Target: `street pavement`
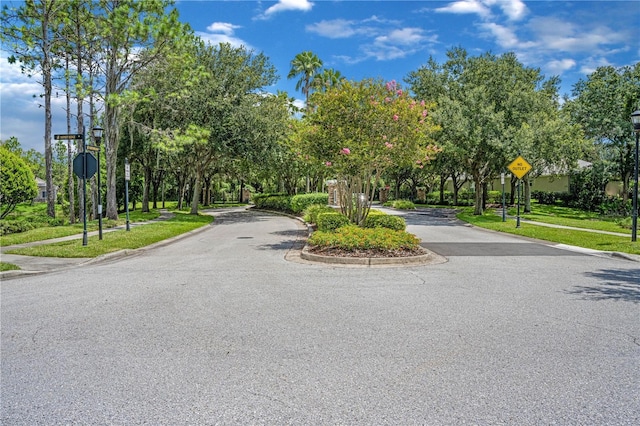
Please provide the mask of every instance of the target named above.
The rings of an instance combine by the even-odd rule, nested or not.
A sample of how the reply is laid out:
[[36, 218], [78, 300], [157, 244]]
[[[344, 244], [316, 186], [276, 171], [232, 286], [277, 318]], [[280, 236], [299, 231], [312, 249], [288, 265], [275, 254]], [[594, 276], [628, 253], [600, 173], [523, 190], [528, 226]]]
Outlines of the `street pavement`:
[[53, 272], [3, 279], [1, 287], [1, 425], [64, 424], [209, 424], [524, 425], [640, 425], [640, 264], [611, 254], [559, 246], [464, 226], [447, 211], [392, 212], [406, 217], [409, 231], [417, 235], [438, 261], [423, 265], [369, 268], [307, 262], [298, 256], [307, 229], [295, 219], [259, 211], [218, 212], [213, 225], [180, 239], [127, 256], [63, 268]]

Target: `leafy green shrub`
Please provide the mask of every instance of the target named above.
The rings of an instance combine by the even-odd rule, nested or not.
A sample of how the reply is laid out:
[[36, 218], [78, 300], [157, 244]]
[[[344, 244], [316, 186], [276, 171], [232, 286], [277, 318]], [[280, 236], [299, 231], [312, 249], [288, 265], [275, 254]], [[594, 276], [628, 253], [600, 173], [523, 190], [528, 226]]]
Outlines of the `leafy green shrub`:
[[615, 197], [607, 196], [603, 201], [598, 208], [598, 212], [603, 215], [608, 216], [630, 216], [633, 210], [632, 205], [632, 200], [628, 200], [625, 204], [622, 198], [617, 196]]
[[632, 225], [633, 225], [631, 217], [626, 217], [618, 220], [616, 220], [616, 224], [618, 224], [621, 228], [628, 229], [632, 229]]
[[[427, 203], [432, 204], [441, 204], [440, 195], [440, 191], [433, 191], [427, 195]], [[443, 191], [442, 193], [443, 197], [443, 201], [444, 205], [451, 205], [453, 202], [453, 192], [449, 191]]]
[[322, 213], [333, 213], [337, 211], [335, 209], [327, 205], [316, 204], [312, 204], [306, 208], [304, 212], [303, 219], [308, 223], [312, 223], [316, 224], [318, 219], [318, 215]]
[[291, 196], [284, 194], [258, 194], [253, 196], [253, 200], [254, 204], [257, 208], [263, 209], [280, 211], [285, 212], [292, 212], [291, 207]]
[[291, 198], [290, 208], [294, 213], [298, 214], [304, 211], [308, 207], [312, 205], [328, 205], [328, 193], [311, 193], [309, 194], [304, 194], [296, 195]]
[[4, 218], [15, 209], [18, 204], [33, 199], [37, 194], [37, 186], [33, 173], [24, 159], [0, 145], [0, 176], [0, 219]]
[[21, 220], [20, 221], [14, 220], [0, 220], [0, 235], [5, 235], [18, 233], [28, 231], [37, 227], [32, 222]]
[[47, 222], [49, 226], [62, 226], [65, 224], [65, 220], [61, 218], [49, 218], [51, 217], [47, 218]]
[[307, 242], [314, 248], [319, 248], [324, 249], [335, 248], [349, 251], [366, 250], [382, 250], [386, 251], [401, 250], [417, 250], [419, 245], [420, 240], [414, 235], [403, 231], [398, 231], [385, 228], [361, 228], [355, 225], [348, 225], [339, 228], [335, 232], [317, 231], [312, 234]]
[[585, 168], [578, 171], [572, 171], [570, 174], [570, 194], [571, 192], [570, 206], [591, 212], [597, 211], [600, 205], [605, 201], [606, 197], [605, 189], [607, 184], [610, 179], [610, 174], [603, 162], [595, 162], [591, 167]]
[[491, 190], [487, 192], [487, 203], [492, 204], [501, 204], [502, 202], [502, 191]]
[[319, 231], [324, 231], [326, 232], [335, 230], [350, 223], [348, 218], [344, 215], [338, 212], [327, 212], [318, 214], [317, 220], [316, 224]]
[[406, 222], [404, 218], [398, 216], [390, 215], [382, 213], [382, 214], [372, 211], [371, 211], [365, 220], [363, 224], [363, 228], [376, 228], [380, 227], [395, 230], [400, 230], [402, 231], [406, 229]]
[[411, 210], [415, 209], [415, 204], [412, 202], [408, 200], [396, 200], [394, 201], [393, 202], [393, 208], [403, 210]]
[[561, 199], [561, 193], [548, 191], [532, 191], [531, 197], [535, 199], [541, 204], [550, 205], [555, 205], [557, 200]]

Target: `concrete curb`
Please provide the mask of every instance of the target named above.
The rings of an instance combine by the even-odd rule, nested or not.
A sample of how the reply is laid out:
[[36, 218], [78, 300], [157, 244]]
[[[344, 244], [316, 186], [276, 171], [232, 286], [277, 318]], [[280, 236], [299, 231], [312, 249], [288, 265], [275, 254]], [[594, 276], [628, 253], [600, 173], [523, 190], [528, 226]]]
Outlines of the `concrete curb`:
[[328, 256], [315, 254], [308, 251], [308, 247], [305, 245], [300, 254], [301, 259], [316, 263], [322, 263], [337, 266], [383, 267], [392, 267], [415, 266], [443, 263], [448, 259], [431, 252], [427, 252], [421, 255], [401, 257], [348, 257]]
[[31, 276], [71, 269], [91, 264], [106, 263], [124, 258], [130, 256], [134, 256], [143, 252], [164, 246], [186, 237], [202, 232], [215, 224], [215, 220], [209, 224], [185, 233], [157, 242], [153, 244], [135, 249], [126, 249], [104, 254], [94, 258], [90, 258], [86, 261], [53, 269], [37, 271], [22, 270], [13, 270], [0, 272], [0, 280], [15, 278], [28, 275]]
[[578, 252], [594, 256], [603, 256], [612, 257], [624, 260], [636, 262], [640, 262], [640, 255], [636, 255], [620, 252], [602, 251], [564, 244], [515, 234], [505, 233], [490, 229], [479, 227], [472, 224], [460, 221], [466, 226], [490, 233], [509, 235], [521, 239], [530, 241], [556, 248], [571, 251]]
[[416, 266], [445, 263], [449, 260], [446, 258], [423, 248], [424, 254], [414, 256], [396, 257], [345, 257], [320, 255], [309, 252], [309, 248], [306, 243], [306, 239], [311, 235], [313, 231], [312, 226], [301, 218], [297, 216], [277, 211], [262, 209], [258, 209], [254, 207], [252, 209], [295, 219], [305, 227], [307, 231], [307, 236], [304, 241], [297, 241], [289, 252], [285, 255], [285, 259], [293, 262], [319, 264], [326, 264], [334, 266], [353, 267], [393, 267]]

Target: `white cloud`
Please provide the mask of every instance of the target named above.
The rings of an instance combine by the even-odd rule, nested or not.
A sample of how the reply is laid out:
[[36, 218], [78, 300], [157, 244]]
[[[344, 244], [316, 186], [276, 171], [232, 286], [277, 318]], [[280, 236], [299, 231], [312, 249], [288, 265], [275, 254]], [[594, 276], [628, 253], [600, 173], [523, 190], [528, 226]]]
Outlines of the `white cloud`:
[[388, 45], [417, 45], [427, 38], [423, 35], [424, 31], [421, 28], [409, 27], [405, 28], [392, 30], [388, 35], [380, 36], [375, 39], [375, 44]]
[[286, 11], [303, 11], [305, 12], [311, 10], [314, 4], [307, 0], [279, 0], [276, 4], [270, 7], [262, 14], [257, 17], [257, 19], [268, 19], [275, 14]]
[[480, 27], [486, 30], [495, 38], [497, 43], [502, 47], [507, 49], [512, 48], [518, 45], [519, 43], [518, 37], [516, 35], [513, 30], [498, 24], [494, 23], [485, 23], [480, 25]]
[[251, 51], [252, 47], [247, 42], [235, 36], [235, 30], [243, 27], [234, 24], [223, 22], [214, 22], [207, 27], [207, 32], [196, 32], [196, 35], [205, 41], [213, 45], [217, 45], [221, 43], [227, 43], [236, 48], [243, 46]]
[[552, 75], [559, 75], [566, 71], [571, 69], [575, 67], [577, 63], [574, 59], [568, 58], [564, 58], [566, 59], [554, 60], [550, 61], [545, 65], [545, 69]]
[[386, 33], [375, 38], [372, 43], [362, 46], [367, 57], [373, 57], [379, 61], [403, 58], [421, 50], [429, 43], [433, 43], [437, 40], [437, 36], [428, 37], [424, 34], [424, 30], [420, 28], [410, 27], [394, 29]]
[[474, 0], [461, 0], [450, 3], [444, 7], [436, 8], [435, 11], [442, 13], [467, 14], [476, 14], [483, 17], [486, 17], [490, 15], [490, 10], [484, 5], [480, 1]]
[[355, 22], [351, 20], [337, 19], [333, 20], [325, 20], [312, 24], [306, 26], [306, 31], [318, 34], [328, 38], [347, 38], [362, 32], [362, 30], [356, 30], [354, 27]]
[[306, 30], [328, 38], [346, 38], [360, 35], [364, 41], [360, 48], [360, 53], [354, 56], [348, 55], [335, 55], [335, 59], [350, 64], [355, 64], [371, 58], [381, 61], [403, 58], [422, 50], [437, 42], [438, 38], [436, 34], [427, 33], [424, 29], [416, 27], [401, 27], [401, 21], [382, 19], [374, 15], [369, 18], [357, 21], [353, 20], [337, 19], [328, 21], [324, 20], [313, 24], [307, 25]]
[[498, 0], [497, 3], [500, 8], [510, 21], [517, 21], [522, 19], [528, 12], [526, 5], [520, 0]]
[[602, 25], [589, 28], [584, 26], [580, 26], [551, 17], [538, 17], [531, 20], [528, 26], [534, 33], [539, 40], [541, 46], [548, 50], [567, 52], [602, 52], [606, 49], [605, 46], [617, 44], [621, 42], [630, 42], [631, 40], [625, 33], [616, 31]]
[[436, 12], [442, 13], [465, 14], [475, 14], [485, 19], [492, 18], [492, 7], [496, 5], [510, 21], [517, 21], [522, 19], [528, 13], [528, 9], [522, 0], [459, 0], [450, 3], [445, 6], [435, 9]]
[[230, 23], [220, 22], [215, 22], [207, 27], [207, 31], [215, 33], [221, 33], [229, 35], [233, 34], [235, 30], [241, 28], [241, 26], [235, 25]]
[[293, 103], [294, 106], [301, 110], [306, 109], [306, 102], [305, 100], [296, 98]]
[[612, 65], [606, 58], [602, 57], [589, 57], [582, 61], [582, 65], [579, 71], [583, 74], [588, 75], [596, 71], [598, 67], [610, 66]]

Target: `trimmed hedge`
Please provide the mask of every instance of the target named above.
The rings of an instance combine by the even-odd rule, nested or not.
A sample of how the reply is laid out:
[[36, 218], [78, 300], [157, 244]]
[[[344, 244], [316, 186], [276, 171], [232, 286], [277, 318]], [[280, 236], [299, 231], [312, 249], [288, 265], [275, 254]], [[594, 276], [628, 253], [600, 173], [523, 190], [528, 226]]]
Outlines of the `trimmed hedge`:
[[371, 214], [371, 211], [363, 223], [363, 228], [385, 228], [400, 231], [404, 231], [406, 228], [406, 222], [404, 218], [397, 216], [385, 214], [379, 214], [377, 213]]
[[316, 224], [319, 231], [330, 232], [335, 230], [350, 223], [347, 217], [341, 213], [337, 212], [326, 212], [318, 214]]
[[322, 213], [333, 213], [337, 211], [335, 209], [327, 205], [313, 204], [306, 208], [304, 212], [303, 219], [304, 217], [305, 222], [310, 223], [316, 224], [318, 219], [318, 215]]
[[318, 231], [313, 233], [308, 242], [312, 246], [325, 249], [332, 248], [337, 248], [350, 251], [365, 250], [417, 250], [420, 240], [414, 235], [403, 231], [399, 231], [383, 228], [364, 229], [354, 225], [342, 226], [334, 232], [326, 232]]
[[300, 214], [308, 207], [312, 205], [328, 205], [328, 194], [322, 193], [301, 194], [293, 196], [280, 193], [270, 194], [257, 194], [252, 197], [254, 204], [257, 208], [280, 211], [288, 213]]
[[296, 195], [292, 197], [290, 203], [290, 207], [293, 212], [297, 214], [302, 212], [308, 207], [312, 205], [321, 205], [326, 206], [328, 203], [328, 193], [310, 193], [308, 194], [304, 194]]
[[254, 204], [257, 208], [271, 210], [275, 210], [285, 212], [292, 212], [291, 207], [291, 196], [284, 194], [257, 194], [252, 197]]
[[399, 200], [395, 200], [389, 201], [383, 204], [385, 207], [389, 207], [401, 210], [411, 210], [415, 209], [415, 205], [412, 201], [403, 199]]

